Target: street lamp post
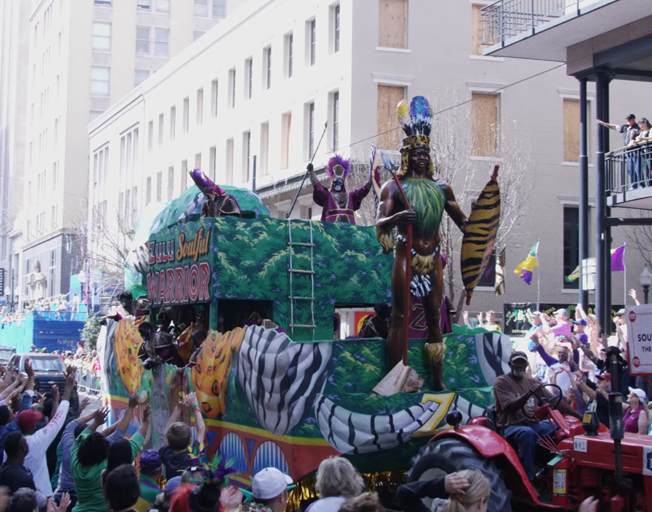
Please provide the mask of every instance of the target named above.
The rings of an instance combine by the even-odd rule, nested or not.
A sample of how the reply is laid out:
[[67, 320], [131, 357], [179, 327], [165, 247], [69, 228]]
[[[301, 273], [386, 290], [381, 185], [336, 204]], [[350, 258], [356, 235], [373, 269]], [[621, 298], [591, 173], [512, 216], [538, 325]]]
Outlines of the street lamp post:
[[640, 275], [640, 283], [643, 289], [644, 297], [644, 303], [648, 305], [648, 299], [650, 287], [652, 284], [652, 274], [646, 265]]

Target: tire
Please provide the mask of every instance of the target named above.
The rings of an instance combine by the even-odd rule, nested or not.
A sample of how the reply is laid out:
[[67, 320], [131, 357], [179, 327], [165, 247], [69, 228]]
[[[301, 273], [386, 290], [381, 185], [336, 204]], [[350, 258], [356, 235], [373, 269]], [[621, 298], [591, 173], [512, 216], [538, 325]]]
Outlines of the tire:
[[[451, 473], [468, 469], [476, 469], [482, 472], [489, 480], [491, 491], [487, 512], [511, 512], [511, 501], [512, 493], [507, 489], [503, 480], [503, 472], [497, 468], [492, 459], [485, 459], [467, 442], [451, 437], [444, 437], [421, 448], [418, 454], [411, 459], [412, 466], [407, 475], [408, 482], [412, 482], [442, 478]], [[428, 500], [426, 504], [429, 508], [432, 500]]]

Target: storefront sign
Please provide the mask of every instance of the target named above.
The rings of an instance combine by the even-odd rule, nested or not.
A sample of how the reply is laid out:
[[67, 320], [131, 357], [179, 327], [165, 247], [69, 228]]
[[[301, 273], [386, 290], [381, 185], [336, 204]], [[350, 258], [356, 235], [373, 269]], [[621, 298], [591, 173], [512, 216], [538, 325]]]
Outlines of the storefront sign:
[[626, 312], [629, 365], [631, 376], [646, 375], [652, 375], [652, 305], [644, 305], [640, 306], [628, 306]]
[[[211, 300], [210, 293], [211, 267], [209, 261], [201, 261], [201, 257], [207, 255], [209, 250], [211, 230], [200, 227], [191, 239], [186, 233], [180, 233], [176, 239], [172, 239], [160, 241], [150, 241], [149, 248], [150, 271], [147, 278], [148, 299], [151, 305], [180, 305], [207, 302]], [[162, 269], [157, 267], [174, 261], [174, 265], [165, 265]]]

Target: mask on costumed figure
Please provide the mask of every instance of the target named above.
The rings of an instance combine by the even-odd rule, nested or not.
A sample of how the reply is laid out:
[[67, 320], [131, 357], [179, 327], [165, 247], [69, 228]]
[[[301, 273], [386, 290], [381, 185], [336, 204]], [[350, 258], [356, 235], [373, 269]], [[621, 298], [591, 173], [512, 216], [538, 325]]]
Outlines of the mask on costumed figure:
[[350, 161], [336, 155], [330, 159], [325, 170], [331, 180], [331, 191], [337, 193], [346, 193], [345, 182], [350, 170]]
[[201, 217], [217, 217], [227, 215], [241, 217], [241, 211], [238, 203], [235, 198], [209, 179], [200, 169], [195, 169], [189, 173], [195, 183], [205, 196], [207, 200], [202, 206]]

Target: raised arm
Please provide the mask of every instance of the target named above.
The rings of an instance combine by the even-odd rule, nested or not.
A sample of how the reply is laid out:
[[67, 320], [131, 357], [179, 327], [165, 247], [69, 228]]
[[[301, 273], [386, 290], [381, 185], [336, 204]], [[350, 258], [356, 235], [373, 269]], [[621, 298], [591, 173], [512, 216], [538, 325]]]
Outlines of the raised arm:
[[133, 417], [133, 413], [135, 408], [138, 404], [138, 399], [137, 395], [134, 395], [129, 398], [128, 406], [124, 414], [120, 420], [109, 427], [105, 428], [102, 433], [106, 437], [110, 436], [118, 429], [124, 432], [126, 432]]
[[448, 214], [461, 231], [464, 232], [468, 221], [468, 219], [462, 211], [456, 200], [453, 190], [449, 185], [445, 184], [443, 188], [446, 198], [445, 209]]
[[201, 410], [198, 403], [197, 398], [195, 393], [190, 393], [188, 396], [188, 401], [190, 404], [192, 411], [194, 412], [196, 428], [196, 440], [202, 444], [206, 445], [205, 438], [206, 427], [203, 418]]
[[620, 131], [620, 126], [615, 124], [607, 123], [601, 120], [597, 119], [596, 121], [601, 125], [608, 128], [616, 131]]
[[19, 374], [18, 378], [11, 384], [7, 387], [0, 394], [0, 399], [5, 400], [10, 396], [11, 396], [18, 387], [23, 385], [24, 379], [23, 375]]

